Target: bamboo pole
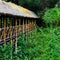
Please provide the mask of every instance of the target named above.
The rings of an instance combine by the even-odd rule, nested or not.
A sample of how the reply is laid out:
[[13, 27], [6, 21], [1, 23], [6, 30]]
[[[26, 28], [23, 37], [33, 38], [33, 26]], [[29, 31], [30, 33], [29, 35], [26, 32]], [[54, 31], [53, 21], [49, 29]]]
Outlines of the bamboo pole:
[[11, 38], [10, 42], [11, 40], [11, 46], [13, 42], [12, 41], [12, 20], [10, 20], [10, 40]]
[[20, 19], [19, 21], [19, 34], [20, 32]]
[[32, 21], [30, 19], [30, 31], [32, 31], [32, 25], [33, 27], [32, 22]]
[[33, 28], [32, 26], [33, 30], [35, 26], [34, 24], [35, 24], [33, 20], [32, 21]]
[[34, 22], [35, 34], [36, 36], [36, 19]]
[[[3, 37], [4, 42], [3, 46], [5, 50], [6, 46], [6, 18], [3, 18], [3, 23], [4, 21], [3, 28], [4, 26]], [[6, 57], [6, 52], [4, 52], [4, 56], [5, 54], [4, 59], [5, 60], [6, 60], [5, 55]]]
[[23, 20], [23, 41], [25, 37], [24, 34], [24, 18]]
[[30, 28], [30, 20], [28, 20], [28, 32], [31, 39]]
[[[11, 17], [10, 24], [10, 36], [11, 48], [12, 48], [12, 43], [13, 45], [12, 38], [12, 19]], [[11, 60], [12, 58], [12, 49], [11, 50]]]
[[29, 31], [29, 27], [30, 29], [29, 23], [29, 19], [28, 22], [28, 33]]
[[17, 24], [18, 22], [17, 34], [18, 32], [18, 41], [20, 36], [19, 30], [19, 27], [20, 21], [19, 18]]
[[[21, 22], [19, 18], [19, 36], [21, 32]], [[19, 37], [20, 39], [20, 36]]]
[[4, 41], [4, 46], [6, 43], [6, 17], [4, 20], [4, 37], [3, 35]]
[[[2, 16], [2, 19], [1, 24], [2, 28], [4, 28], [4, 21]], [[4, 42], [4, 29], [2, 29], [2, 39]], [[4, 44], [3, 45], [4, 47]]]
[[24, 18], [23, 20], [23, 35], [24, 33]]
[[0, 21], [0, 41], [1, 43], [2, 35], [2, 18]]
[[15, 47], [15, 51], [17, 55], [17, 41], [18, 43], [17, 39], [18, 41], [17, 34], [17, 19], [15, 20], [16, 30], [16, 36]]
[[[16, 33], [16, 29], [15, 22], [15, 18], [13, 18], [13, 27], [14, 31], [13, 29], [13, 35], [17, 34]], [[15, 43], [15, 38], [13, 40]]]
[[25, 30], [25, 39], [27, 42], [27, 20], [26, 18], [25, 25], [26, 25]]

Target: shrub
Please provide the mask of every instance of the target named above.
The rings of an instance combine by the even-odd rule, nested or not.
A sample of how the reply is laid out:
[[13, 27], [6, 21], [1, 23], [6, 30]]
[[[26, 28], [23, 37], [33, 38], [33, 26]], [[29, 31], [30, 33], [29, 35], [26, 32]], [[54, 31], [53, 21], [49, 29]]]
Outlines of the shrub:
[[[13, 47], [9, 44], [8, 44], [3, 48], [4, 47], [0, 46], [0, 60], [56, 60], [60, 60], [60, 30], [58, 29], [52, 29], [52, 30], [49, 28], [39, 28], [39, 32], [36, 30], [33, 32], [31, 37], [27, 34], [28, 39], [26, 40], [22, 39], [24, 38], [24, 35], [20, 35], [20, 39], [18, 41], [18, 50], [17, 50], [18, 52], [17, 55], [13, 49]], [[11, 54], [13, 58], [11, 59]]]
[[50, 24], [50, 25], [54, 23], [56, 24], [54, 25], [58, 25], [58, 23], [60, 20], [60, 8], [55, 7], [55, 8], [48, 9], [45, 13], [45, 16], [44, 14], [43, 18], [46, 24]]

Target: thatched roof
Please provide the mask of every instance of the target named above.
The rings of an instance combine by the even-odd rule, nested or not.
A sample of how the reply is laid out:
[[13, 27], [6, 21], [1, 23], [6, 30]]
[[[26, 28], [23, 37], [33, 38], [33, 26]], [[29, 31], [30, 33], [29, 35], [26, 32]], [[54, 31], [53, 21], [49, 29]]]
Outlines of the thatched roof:
[[10, 2], [5, 2], [0, 0], [0, 14], [7, 14], [15, 16], [19, 16], [22, 17], [20, 16], [24, 17], [37, 18], [38, 18], [37, 15], [33, 12], [27, 9], [22, 7]]

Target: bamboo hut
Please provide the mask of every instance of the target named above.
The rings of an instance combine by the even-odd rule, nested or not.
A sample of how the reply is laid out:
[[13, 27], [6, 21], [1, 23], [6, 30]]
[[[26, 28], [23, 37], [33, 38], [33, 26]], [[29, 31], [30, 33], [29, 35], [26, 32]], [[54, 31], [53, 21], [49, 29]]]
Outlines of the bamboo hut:
[[20, 33], [23, 33], [24, 35], [24, 33], [32, 31], [34, 29], [36, 20], [38, 19], [38, 16], [33, 12], [27, 9], [22, 7], [10, 2], [5, 2], [0, 0], [0, 44], [3, 44], [9, 41], [11, 41], [12, 44], [12, 40], [14, 40], [15, 39], [17, 43], [17, 41], [20, 35]]

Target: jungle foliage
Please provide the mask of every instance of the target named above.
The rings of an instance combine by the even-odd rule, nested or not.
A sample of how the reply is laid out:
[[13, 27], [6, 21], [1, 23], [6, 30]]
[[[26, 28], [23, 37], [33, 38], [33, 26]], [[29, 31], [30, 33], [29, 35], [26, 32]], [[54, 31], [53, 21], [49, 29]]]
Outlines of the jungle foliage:
[[[18, 50], [17, 50], [18, 52], [17, 55], [13, 48], [13, 44], [12, 47], [9, 42], [4, 48], [1, 46], [0, 47], [0, 60], [5, 60], [3, 59], [7, 60], [60, 60], [60, 32], [59, 28], [57, 29], [43, 28], [37, 28], [39, 29], [35, 29], [30, 38], [30, 34], [27, 35], [27, 40], [25, 40], [23, 39], [24, 35], [21, 35], [19, 40], [18, 41]], [[11, 58], [12, 55], [12, 59]]]
[[46, 24], [53, 25], [55, 24], [55, 26], [58, 26], [60, 21], [60, 8], [55, 7], [55, 8], [48, 9], [45, 13], [43, 17], [44, 20]]

